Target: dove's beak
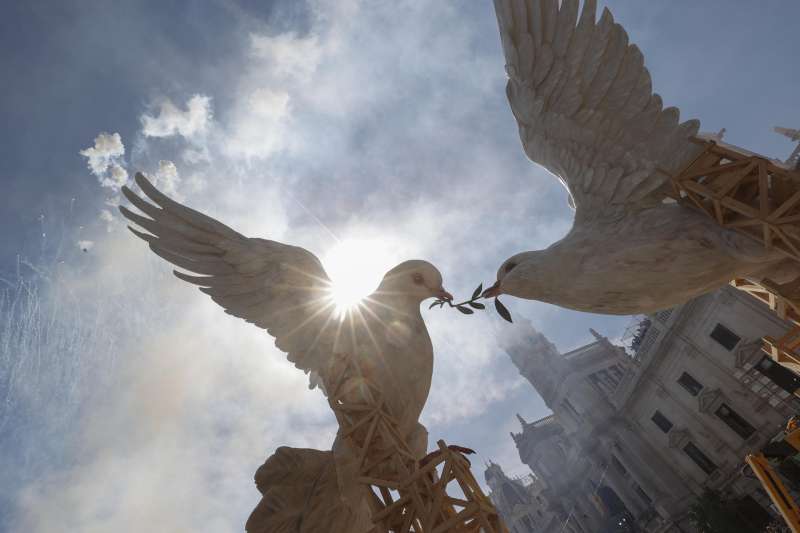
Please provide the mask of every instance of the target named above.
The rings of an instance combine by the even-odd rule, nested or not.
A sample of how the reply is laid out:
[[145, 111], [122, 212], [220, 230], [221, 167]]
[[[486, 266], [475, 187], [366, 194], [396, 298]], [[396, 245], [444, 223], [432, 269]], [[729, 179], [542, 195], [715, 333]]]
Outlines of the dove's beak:
[[453, 296], [443, 288], [439, 288], [436, 293], [435, 295], [437, 298], [449, 301], [453, 301]]
[[482, 294], [482, 298], [490, 298], [499, 296], [502, 292], [500, 285], [500, 279], [494, 283], [495, 284], [485, 290]]

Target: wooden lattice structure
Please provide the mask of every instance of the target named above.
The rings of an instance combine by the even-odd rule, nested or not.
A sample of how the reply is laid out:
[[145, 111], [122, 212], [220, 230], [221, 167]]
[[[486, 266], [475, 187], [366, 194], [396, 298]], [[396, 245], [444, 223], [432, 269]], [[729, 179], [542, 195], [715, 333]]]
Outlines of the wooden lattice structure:
[[379, 390], [364, 373], [359, 364], [350, 357], [341, 356], [333, 363], [330, 382], [325, 384], [329, 403], [338, 420], [342, 435], [356, 454], [360, 482], [364, 484], [372, 515], [375, 533], [421, 533], [460, 532], [508, 533], [491, 501], [483, 492], [471, 472], [469, 462], [456, 447], [447, 447], [442, 439], [438, 441], [438, 449], [424, 459], [415, 456], [399, 429], [398, 420], [392, 415]]
[[672, 185], [675, 198], [699, 209], [713, 218], [722, 226], [736, 230], [762, 242], [766, 248], [778, 250], [800, 262], [800, 173], [789, 170], [762, 156], [742, 151], [710, 141], [693, 138], [694, 142], [704, 145], [703, 150], [682, 171], [672, 178]]
[[[680, 172], [672, 178], [673, 197], [680, 202], [704, 212], [724, 227], [732, 229], [759, 241], [768, 249], [775, 249], [800, 263], [800, 172], [790, 170], [762, 156], [709, 140], [693, 138], [694, 142], [703, 145], [703, 150]], [[779, 284], [766, 280], [759, 282], [737, 278], [730, 283], [766, 304], [781, 318], [794, 324], [789, 331], [779, 339], [764, 336], [762, 349], [777, 362], [800, 374], [800, 278], [790, 283]]]

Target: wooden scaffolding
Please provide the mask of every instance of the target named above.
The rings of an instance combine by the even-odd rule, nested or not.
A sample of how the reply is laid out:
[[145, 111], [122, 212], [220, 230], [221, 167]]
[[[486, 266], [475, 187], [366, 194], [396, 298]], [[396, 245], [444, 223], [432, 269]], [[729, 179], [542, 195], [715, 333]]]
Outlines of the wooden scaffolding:
[[442, 439], [437, 442], [439, 448], [424, 458], [416, 457], [400, 431], [398, 420], [392, 415], [379, 390], [365, 375], [358, 363], [353, 357], [339, 356], [332, 364], [330, 383], [325, 383], [329, 403], [339, 422], [341, 434], [356, 453], [360, 483], [364, 484], [371, 509], [374, 533], [426, 533], [457, 532], [508, 533], [491, 501], [483, 492], [471, 472], [469, 462], [461, 452], [467, 449], [448, 447]]
[[[765, 157], [733, 146], [694, 137], [693, 141], [703, 146], [702, 151], [671, 179], [673, 198], [678, 202], [702, 211], [724, 227], [732, 229], [761, 243], [768, 249], [778, 250], [789, 258], [800, 262], [800, 173]], [[779, 317], [792, 323], [790, 330], [780, 338], [764, 337], [762, 349], [776, 361], [800, 374], [800, 278], [792, 282], [781, 285], [768, 280], [758, 282], [737, 278], [730, 283], [769, 306]]]

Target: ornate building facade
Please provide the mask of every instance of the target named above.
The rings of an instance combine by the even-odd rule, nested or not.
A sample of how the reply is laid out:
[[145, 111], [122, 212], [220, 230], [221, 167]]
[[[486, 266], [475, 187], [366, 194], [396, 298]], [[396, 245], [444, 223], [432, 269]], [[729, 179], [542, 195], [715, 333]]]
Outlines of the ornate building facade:
[[528, 490], [542, 515], [553, 518], [548, 522], [541, 520], [533, 531], [597, 532], [612, 531], [693, 532], [688, 516], [689, 506], [707, 487], [752, 497], [766, 507], [766, 499], [755, 480], [742, 474], [743, 459], [746, 453], [759, 449], [777, 433], [790, 415], [800, 412], [800, 402], [793, 393], [800, 385], [799, 377], [774, 363], [760, 351], [760, 338], [765, 335], [780, 336], [787, 326], [762, 304], [730, 287], [644, 319], [632, 351], [616, 346], [592, 330], [595, 342], [563, 354], [528, 322], [520, 321], [502, 342], [511, 359], [544, 400], [553, 414], [533, 423], [520, 419], [521, 433], [511, 433], [522, 461], [531, 468], [535, 482]]
[[501, 515], [510, 533], [531, 533], [552, 529], [556, 524], [557, 517], [546, 508], [546, 503], [542, 498], [540, 492], [542, 488], [534, 476], [530, 476], [530, 482], [526, 484], [524, 479], [515, 479], [509, 478], [498, 464], [489, 463], [484, 474], [486, 482], [491, 490], [490, 497]]

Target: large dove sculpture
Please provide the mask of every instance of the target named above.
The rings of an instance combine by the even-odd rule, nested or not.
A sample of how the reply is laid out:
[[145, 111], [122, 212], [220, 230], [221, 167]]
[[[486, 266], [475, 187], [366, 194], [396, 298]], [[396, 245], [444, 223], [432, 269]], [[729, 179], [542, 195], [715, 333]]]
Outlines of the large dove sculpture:
[[508, 77], [506, 91], [526, 155], [556, 176], [570, 192], [570, 204], [575, 210], [573, 228], [564, 238], [543, 250], [521, 252], [503, 261], [497, 272], [497, 282], [483, 293], [487, 297], [504, 294], [541, 301], [581, 311], [610, 314], [647, 313], [674, 306], [723, 285], [736, 277], [787, 281], [798, 273], [781, 254], [716, 224], [712, 219], [667, 199], [670, 178], [703, 149], [689, 139], [698, 132], [698, 120], [679, 121], [679, 111], [674, 107], [663, 108], [660, 96], [652, 92], [651, 79], [641, 53], [606, 8], [596, 22], [596, 0], [585, 0], [579, 16], [578, 0], [494, 0]]
[[[427, 261], [413, 260], [401, 263], [386, 274], [376, 291], [346, 316], [340, 318], [330, 296], [331, 283], [320, 261], [306, 249], [264, 239], [248, 238], [216, 220], [176, 202], [157, 190], [142, 174], [136, 174], [135, 181], [154, 205], [124, 187], [123, 194], [144, 216], [120, 206], [123, 215], [148, 233], [130, 228], [156, 254], [190, 274], [174, 271], [177, 277], [197, 286], [228, 312], [266, 330], [296, 366], [312, 376], [312, 383], [324, 383], [334, 353], [360, 357], [382, 394], [412, 451], [422, 459], [427, 449], [427, 431], [418, 421], [429, 392], [433, 363], [432, 344], [420, 312], [420, 303], [427, 298], [453, 299], [442, 287], [442, 275]], [[356, 480], [349, 452], [338, 435], [331, 452], [282, 447], [260, 468], [255, 480], [265, 496], [247, 523], [248, 532], [292, 533], [325, 531], [355, 533], [371, 529], [370, 513]]]

